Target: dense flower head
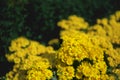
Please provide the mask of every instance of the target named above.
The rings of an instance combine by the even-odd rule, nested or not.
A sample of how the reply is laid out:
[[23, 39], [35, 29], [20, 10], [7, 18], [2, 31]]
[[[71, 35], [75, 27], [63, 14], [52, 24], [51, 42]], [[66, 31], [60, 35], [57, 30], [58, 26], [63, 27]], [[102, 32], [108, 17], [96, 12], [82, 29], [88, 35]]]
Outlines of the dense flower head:
[[[93, 65], [92, 65], [89, 63], [85, 61], [86, 62], [82, 62], [82, 64], [77, 67], [76, 77], [79, 79], [82, 79], [83, 77], [83, 76], [87, 78], [93, 80], [91, 79], [99, 80], [103, 78], [100, 76], [106, 75], [106, 79], [107, 78], [106, 71], [107, 70], [105, 62], [99, 62]], [[101, 63], [102, 63], [102, 64], [101, 65]], [[104, 78], [105, 80], [105, 77]]]
[[[42, 80], [51, 79], [53, 75], [52, 71], [50, 69], [55, 63], [53, 62], [55, 58], [52, 56], [55, 56], [55, 52], [51, 46], [47, 46], [47, 47], [43, 45], [36, 41], [30, 40], [29, 40], [26, 38], [21, 37], [16, 39], [11, 42], [10, 51], [13, 53], [11, 54], [6, 54], [7, 59], [10, 61], [15, 63], [14, 68], [13, 66], [13, 70], [6, 74], [7, 79], [11, 80], [15, 79], [16, 80], [34, 80], [32, 79], [36, 80], [40, 80], [38, 79]], [[28, 40], [28, 42], [30, 43], [26, 44]], [[53, 55], [51, 56], [49, 58], [49, 55]], [[24, 42], [25, 40], [25, 44]], [[19, 78], [20, 77], [22, 78]]]
[[[103, 58], [103, 53], [101, 47], [100, 49], [99, 45], [95, 44], [94, 45], [92, 41], [94, 41], [98, 39], [94, 39], [93, 35], [92, 37], [87, 35], [84, 33], [83, 33], [76, 31], [74, 34], [72, 31], [72, 34], [66, 35], [65, 34], [62, 36], [63, 42], [60, 49], [58, 51], [58, 59], [60, 59], [60, 60], [68, 65], [72, 65], [75, 59], [76, 60], [81, 61], [86, 58], [90, 58], [90, 59], [95, 61], [98, 60], [103, 60], [104, 56]], [[71, 33], [71, 31], [68, 32]], [[99, 58], [98, 56], [99, 54]]]
[[117, 11], [116, 13], [110, 16], [110, 19], [105, 18], [101, 19], [98, 19], [97, 21], [97, 25], [95, 25], [89, 29], [89, 35], [91, 33], [95, 35], [105, 36], [103, 37], [105, 37], [113, 43], [118, 44], [120, 44], [120, 11]]
[[18, 51], [22, 48], [23, 48], [27, 47], [30, 43], [29, 40], [24, 37], [20, 37], [11, 41], [11, 47], [10, 45], [9, 49], [11, 52], [14, 51]]
[[44, 59], [39, 59], [41, 60], [37, 60], [33, 61], [33, 62], [30, 68], [27, 72], [27, 77], [25, 77], [29, 80], [34, 80], [32, 79], [36, 80], [40, 80], [38, 79], [42, 80], [51, 79], [52, 77], [52, 71], [48, 69], [50, 67], [49, 62], [46, 58], [46, 60]]
[[72, 16], [69, 16], [68, 20], [60, 20], [62, 21], [58, 22], [58, 26], [59, 26], [64, 29], [75, 29], [79, 30], [80, 29], [84, 29], [88, 27], [88, 23], [86, 22], [85, 21], [82, 17], [79, 17], [75, 15], [70, 15]]
[[[119, 56], [120, 58], [120, 47], [119, 49], [120, 41], [120, 11], [117, 11], [115, 14], [111, 15], [109, 19], [106, 18], [100, 19], [97, 20], [97, 25], [95, 25], [88, 29], [88, 34], [93, 35], [98, 35], [103, 37], [107, 39], [107, 42], [104, 42], [102, 41], [104, 40], [101, 40], [103, 43], [101, 44], [105, 45], [106, 44], [106, 48], [105, 51], [105, 52], [108, 56], [107, 60], [109, 61], [109, 65], [113, 67], [118, 66], [120, 63]], [[109, 41], [109, 44], [107, 44], [105, 43], [108, 43]]]
[[74, 71], [75, 71], [73, 67], [74, 66], [59, 66], [58, 69], [57, 74], [59, 78], [59, 80], [69, 80], [73, 79], [74, 75]]
[[[114, 68], [116, 69], [114, 71], [117, 69], [117, 71], [119, 71], [118, 66], [119, 66], [120, 62], [120, 47], [119, 49], [120, 42], [119, 44], [120, 36], [120, 21], [119, 23], [120, 17], [120, 13], [118, 10], [113, 16], [112, 14], [108, 20], [107, 18], [99, 19], [97, 20], [97, 24], [94, 25], [90, 27], [87, 27], [87, 32], [81, 31], [78, 29], [68, 27], [61, 31], [60, 34], [61, 38], [63, 41], [61, 46], [59, 50], [58, 49], [58, 54], [57, 58], [60, 60], [60, 64], [64, 64], [63, 63], [69, 66], [70, 65], [74, 66], [74, 61], [76, 61], [76, 60], [81, 63], [80, 64], [77, 69], [77, 71], [80, 66], [82, 67], [84, 63], [83, 61], [86, 59], [87, 59], [93, 62], [94, 63], [90, 64], [92, 62], [90, 62], [81, 69], [80, 68], [80, 73], [78, 70], [76, 73], [76, 78], [79, 79], [86, 79], [95, 80], [104, 79], [104, 80], [116, 78], [116, 76], [111, 75], [112, 72], [113, 73], [114, 73], [118, 76], [120, 76], [119, 73], [116, 73], [109, 69]], [[91, 70], [86, 70], [88, 65], [92, 65], [87, 68]], [[58, 25], [62, 27], [62, 28], [66, 26], [62, 25]], [[68, 26], [69, 26], [69, 24], [65, 24]], [[119, 45], [115, 47], [114, 47], [115, 45]], [[94, 71], [97, 72], [93, 74]], [[82, 70], [83, 68], [83, 72], [81, 72]], [[109, 75], [106, 73], [110, 73]], [[69, 21], [69, 20], [70, 19], [66, 20]], [[112, 71], [110, 72], [109, 71], [109, 70]], [[94, 75], [93, 77], [92, 74]], [[65, 22], [64, 20], [63, 22]], [[60, 24], [59, 22], [58, 24]], [[118, 68], [116, 68], [117, 66]], [[92, 73], [89, 73], [90, 72]]]
[[[93, 79], [97, 80], [98, 79], [102, 79], [101, 76], [107, 79], [109, 77], [106, 74], [107, 70], [107, 66], [104, 60], [104, 51], [106, 47], [108, 48], [110, 46], [107, 46], [109, 43], [105, 46], [103, 43], [103, 46], [101, 40], [102, 38], [101, 36], [100, 41], [98, 37], [99, 36], [93, 36], [86, 34], [82, 32], [71, 30], [66, 30], [68, 31], [63, 31], [62, 34], [61, 39], [63, 39], [63, 41], [61, 45], [61, 47], [58, 51], [58, 54], [57, 59], [58, 59], [62, 62], [59, 64], [63, 64], [63, 63], [69, 66], [71, 65], [74, 66], [74, 62], [77, 61], [81, 63], [78, 67], [77, 70], [76, 74], [75, 74], [77, 79], [83, 79], [83, 75], [85, 79], [86, 78], [89, 77], [89, 79]], [[84, 62], [84, 60], [87, 61], [89, 62]], [[104, 37], [103, 39], [105, 41], [106, 41]], [[72, 31], [72, 34], [67, 34], [70, 33], [71, 33]]]
[[110, 18], [97, 19], [97, 23], [95, 25], [89, 26], [89, 24], [81, 17], [79, 17], [75, 15], [70, 16], [67, 20], [61, 20], [58, 24], [59, 27], [63, 28], [60, 32], [60, 39], [62, 39], [62, 42], [59, 49], [55, 50], [54, 49], [52, 45], [55, 44], [60, 43], [58, 39], [53, 39], [48, 42], [48, 46], [43, 45], [36, 41], [30, 40], [24, 37], [20, 37], [11, 41], [11, 44], [9, 48], [10, 54], [6, 54], [8, 61], [13, 62], [15, 63], [12, 70], [8, 73], [6, 75], [6, 79], [9, 80], [61, 80], [119, 80], [120, 78], [120, 11], [117, 11], [117, 12], [109, 17]]

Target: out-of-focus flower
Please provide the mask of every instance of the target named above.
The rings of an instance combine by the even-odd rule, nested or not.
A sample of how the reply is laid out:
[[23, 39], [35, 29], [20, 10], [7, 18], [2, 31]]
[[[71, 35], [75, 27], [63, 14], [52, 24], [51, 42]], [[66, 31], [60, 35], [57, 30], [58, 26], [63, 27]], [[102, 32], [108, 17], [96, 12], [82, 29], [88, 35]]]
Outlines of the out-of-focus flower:
[[57, 25], [64, 29], [68, 30], [69, 29], [77, 29], [75, 30], [86, 29], [88, 27], [88, 23], [86, 22], [85, 21], [82, 17], [79, 17], [75, 15], [70, 15], [72, 16], [69, 16], [68, 20], [61, 20], [60, 23], [59, 21]]

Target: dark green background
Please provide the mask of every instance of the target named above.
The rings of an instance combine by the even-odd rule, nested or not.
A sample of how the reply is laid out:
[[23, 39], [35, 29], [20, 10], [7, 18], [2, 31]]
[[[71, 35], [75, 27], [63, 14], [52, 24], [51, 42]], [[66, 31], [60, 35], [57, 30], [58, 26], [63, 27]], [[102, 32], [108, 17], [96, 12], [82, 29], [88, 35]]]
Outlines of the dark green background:
[[6, 54], [4, 53], [8, 53], [8, 46], [10, 45], [10, 41], [20, 36], [24, 36], [30, 39], [39, 41], [46, 45], [49, 40], [53, 38], [59, 38], [59, 33], [60, 29], [61, 28], [57, 27], [57, 22], [61, 20], [62, 19], [67, 19], [68, 16], [74, 14], [80, 16], [82, 16], [85, 20], [89, 22], [90, 26], [91, 25], [95, 23], [97, 18], [99, 18], [108, 17], [109, 15], [114, 13], [115, 11], [120, 10], [120, 0], [0, 0], [0, 76], [4, 76], [12, 67], [12, 63], [8, 63], [7, 60], [4, 55]]

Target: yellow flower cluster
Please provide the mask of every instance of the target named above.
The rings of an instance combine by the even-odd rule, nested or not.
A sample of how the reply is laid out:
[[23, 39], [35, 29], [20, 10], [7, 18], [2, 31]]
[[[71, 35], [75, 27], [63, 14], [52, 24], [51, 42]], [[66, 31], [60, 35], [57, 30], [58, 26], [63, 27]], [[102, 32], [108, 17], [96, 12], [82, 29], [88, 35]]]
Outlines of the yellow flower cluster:
[[[6, 74], [7, 80], [42, 80], [51, 79], [53, 74], [51, 70], [50, 69], [50, 68], [55, 65], [53, 65], [55, 60], [54, 61], [55, 52], [51, 46], [46, 47], [35, 41], [29, 40], [23, 37], [21, 37], [16, 39], [11, 42], [11, 47], [10, 45], [9, 50], [13, 53], [11, 54], [6, 54], [6, 56], [8, 60], [14, 62], [15, 64], [13, 70]], [[53, 56], [50, 56], [51, 55]]]
[[23, 37], [18, 38], [20, 39], [16, 39], [12, 41], [11, 42], [11, 47], [10, 45], [9, 49], [11, 52], [16, 51], [18, 51], [23, 48], [27, 47], [30, 43], [30, 41]]
[[[75, 75], [76, 76], [72, 78], [78, 79], [93, 80], [111, 80], [120, 79], [120, 73], [119, 75], [120, 69], [119, 67], [120, 63], [120, 23], [120, 11], [117, 11], [113, 16], [112, 14], [108, 20], [107, 18], [99, 19], [97, 20], [97, 24], [94, 25], [89, 27], [84, 27], [76, 26], [76, 27], [69, 24], [69, 23], [71, 20], [70, 19], [66, 20], [63, 20], [58, 23], [58, 27], [59, 26], [64, 29], [60, 33], [61, 38], [63, 41], [60, 48], [59, 49], [57, 54], [57, 58], [59, 61], [60, 62], [56, 65], [77, 66], [74, 68], [76, 72], [74, 73]], [[75, 19], [73, 19], [73, 22], [77, 22], [77, 24], [81, 24], [81, 22]], [[86, 29], [86, 32], [79, 30], [83, 28], [84, 29]], [[78, 64], [74, 64], [77, 60]], [[78, 17], [76, 18], [80, 18], [80, 19], [82, 18]], [[61, 76], [63, 75], [59, 75], [59, 77]], [[72, 21], [71, 24], [73, 24]], [[69, 16], [72, 17], [74, 16]]]
[[58, 68], [57, 75], [59, 76], [59, 80], [69, 80], [73, 79], [74, 75], [74, 71], [75, 71], [73, 67], [74, 66], [58, 66], [60, 67], [56, 67]]
[[[65, 35], [65, 33], [63, 37], [62, 35], [63, 42], [60, 49], [59, 48], [58, 55], [58, 59], [60, 58], [62, 62], [66, 63], [68, 65], [72, 65], [74, 60], [76, 60], [80, 61], [86, 58], [90, 58], [90, 59], [95, 61], [101, 59], [99, 60], [103, 60], [104, 56], [103, 58], [103, 52], [101, 48], [96, 44], [94, 44], [91, 42], [96, 40], [94, 38], [89, 36], [84, 33], [81, 33], [76, 31], [76, 33], [73, 33], [69, 35]], [[71, 33], [70, 31], [69, 33]]]
[[[81, 63], [82, 64], [78, 66], [76, 76], [78, 79], [83, 79], [82, 78], [82, 76], [87, 77], [89, 77], [91, 80], [92, 78], [96, 80], [99, 79], [101, 79], [101, 76], [105, 75], [106, 77], [107, 66], [105, 62], [104, 61], [104, 50], [99, 46], [100, 42], [101, 41], [97, 40], [97, 36], [91, 36], [81, 32], [75, 31], [76, 32], [72, 32], [73, 33], [68, 35], [64, 34], [61, 38], [63, 39], [63, 42], [60, 49], [58, 50], [58, 54], [57, 59], [58, 59], [63, 63], [69, 66], [74, 66], [74, 61], [77, 61]], [[85, 64], [84, 60], [86, 61], [87, 58], [89, 63], [91, 60], [92, 62], [92, 66], [90, 63], [86, 64]], [[68, 31], [70, 34], [71, 32], [72, 31]], [[81, 78], [80, 77], [81, 75]]]
[[[27, 78], [26, 76], [27, 80], [42, 80], [51, 79], [52, 75], [53, 75], [51, 70], [48, 69], [50, 66], [48, 59], [38, 59], [34, 61], [33, 61], [32, 65], [29, 66], [31, 66], [27, 73]], [[27, 66], [29, 65], [24, 65]], [[25, 70], [24, 68], [23, 70]]]
[[104, 36], [105, 37], [113, 43], [118, 44], [120, 44], [120, 31], [119, 33], [120, 29], [120, 21], [119, 23], [120, 17], [120, 11], [117, 11], [115, 14], [110, 16], [110, 19], [105, 18], [101, 19], [99, 19], [97, 20], [97, 24], [93, 26], [89, 29], [89, 33], [96, 35]]
[[[107, 68], [106, 70], [107, 66], [106, 68], [106, 63], [102, 61], [99, 62], [94, 64], [95, 65], [92, 65], [89, 63], [85, 61], [83, 62], [82, 63], [82, 64], [78, 66], [76, 74], [77, 79], [83, 79], [83, 75], [85, 79], [90, 80], [104, 80], [108, 79], [108, 75], [107, 77], [106, 72]], [[104, 70], [104, 68], [105, 68], [105, 69]], [[102, 70], [103, 70], [103, 71], [102, 72]]]
[[20, 37], [16, 39], [12, 40], [11, 45], [9, 49], [11, 53], [10, 54], [6, 54], [7, 60], [15, 63], [14, 67], [13, 65], [13, 70], [6, 74], [6, 79], [9, 80], [52, 80], [56, 79], [63, 80], [119, 80], [120, 78], [120, 11], [117, 11], [116, 13], [112, 15], [108, 18], [98, 19], [96, 24], [91, 26], [81, 17], [79, 17], [75, 15], [70, 16], [67, 20], [61, 20], [58, 24], [59, 27], [63, 28], [60, 33], [60, 38], [63, 40], [61, 45], [59, 49], [54, 51], [53, 46], [53, 45], [59, 43], [59, 39], [56, 39], [50, 40], [48, 44], [52, 46], [45, 46], [36, 41], [30, 40], [24, 37]]
[[75, 15], [73, 15], [69, 17], [68, 20], [60, 20], [62, 21], [58, 22], [58, 26], [59, 26], [64, 29], [78, 29], [76, 30], [80, 29], [84, 29], [88, 27], [88, 23], [86, 22], [85, 21], [82, 17], [79, 17]]
[[[103, 47], [105, 48], [104, 51], [106, 53], [108, 62], [111, 67], [116, 69], [118, 71], [120, 71], [120, 68], [117, 69], [116, 68], [117, 67], [120, 65], [120, 11], [116, 11], [116, 13], [110, 16], [108, 20], [107, 18], [99, 19], [97, 20], [97, 24], [88, 29], [88, 34], [91, 35], [97, 35], [101, 36], [106, 39], [107, 39], [107, 42], [109, 42], [109, 46], [108, 44], [104, 43], [101, 43], [105, 45], [106, 44], [106, 49], [105, 46]], [[116, 73], [117, 74], [119, 77], [120, 80], [120, 74]], [[113, 73], [115, 73], [114, 71], [116, 71], [114, 70]]]

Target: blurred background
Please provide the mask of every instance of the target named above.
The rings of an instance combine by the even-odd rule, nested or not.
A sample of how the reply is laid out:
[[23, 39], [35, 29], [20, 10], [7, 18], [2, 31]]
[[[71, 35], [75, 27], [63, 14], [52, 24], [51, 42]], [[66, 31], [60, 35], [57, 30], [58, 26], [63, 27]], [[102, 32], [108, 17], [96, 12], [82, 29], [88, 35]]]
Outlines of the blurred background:
[[45, 45], [47, 45], [48, 41], [54, 38], [59, 38], [59, 33], [60, 29], [61, 28], [57, 27], [57, 22], [61, 20], [61, 19], [65, 19], [69, 16], [74, 14], [75, 15], [83, 17], [90, 25], [92, 25], [96, 23], [96, 19], [99, 18], [108, 17], [109, 15], [114, 13], [115, 11], [120, 10], [120, 0], [0, 0], [0, 77], [6, 76], [4, 75], [12, 69], [12, 67], [13, 63], [9, 63], [5, 57], [5, 54], [8, 53], [8, 47], [10, 44], [11, 40], [12, 40], [18, 37], [23, 36], [27, 37], [29, 39], [35, 40], [40, 42]]

